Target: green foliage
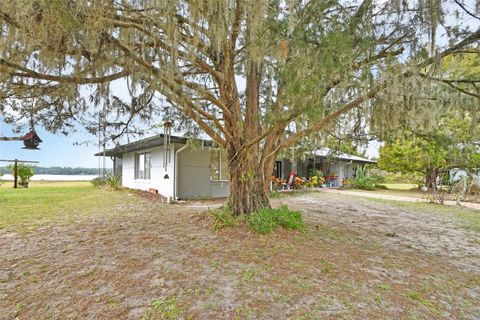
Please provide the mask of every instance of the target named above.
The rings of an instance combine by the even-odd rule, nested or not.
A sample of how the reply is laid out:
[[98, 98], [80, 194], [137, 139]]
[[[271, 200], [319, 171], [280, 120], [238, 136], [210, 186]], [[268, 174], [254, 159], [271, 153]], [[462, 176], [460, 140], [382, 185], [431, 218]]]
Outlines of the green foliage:
[[121, 184], [120, 186], [121, 177], [117, 175], [107, 175], [103, 176], [97, 177], [91, 180], [91, 183], [96, 187], [105, 187], [107, 186], [111, 188], [116, 190], [120, 188]]
[[425, 165], [422, 155], [422, 149], [412, 141], [402, 141], [398, 140], [394, 142], [380, 147], [379, 154], [378, 167], [389, 172], [399, 172], [404, 173], [420, 171], [424, 169]]
[[212, 229], [215, 230], [237, 226], [246, 226], [253, 231], [260, 234], [268, 234], [280, 227], [290, 230], [304, 230], [305, 226], [303, 221], [301, 212], [289, 210], [287, 206], [282, 206], [277, 209], [269, 208], [265, 208], [251, 214], [247, 215], [234, 216], [231, 211], [227, 206], [225, 206], [217, 210], [209, 212], [209, 216], [213, 218]]
[[213, 220], [212, 230], [219, 230], [224, 228], [233, 227], [236, 223], [238, 218], [234, 217], [229, 207], [227, 206], [223, 206], [222, 208], [212, 211], [211, 212], [212, 215], [214, 219]]
[[453, 114], [449, 113], [442, 116], [437, 128], [428, 132], [422, 132], [421, 130], [409, 131], [404, 132], [402, 136], [392, 141], [390, 141], [380, 148], [380, 157], [378, 163], [379, 168], [391, 172], [397, 172], [416, 176], [419, 172], [430, 175], [433, 173], [437, 173], [457, 167], [472, 170], [480, 165], [480, 156], [478, 146], [476, 145], [480, 138], [480, 128], [477, 123], [472, 127], [471, 120], [468, 116], [463, 119], [459, 119]]
[[[27, 165], [22, 163], [18, 163], [17, 168], [17, 174], [20, 179], [20, 184], [26, 186], [27, 186], [31, 177], [35, 174], [34, 167], [30, 165]], [[14, 173], [14, 165], [12, 164], [7, 166], [7, 167], [11, 172], [13, 176]]]
[[356, 173], [356, 177], [350, 183], [350, 187], [355, 189], [368, 190], [373, 190], [377, 188], [380, 183], [384, 182], [384, 177], [375, 169], [369, 169], [366, 167], [358, 167]]
[[254, 231], [261, 234], [267, 234], [275, 230], [280, 227], [291, 230], [304, 230], [305, 226], [303, 221], [301, 212], [297, 211], [290, 211], [287, 206], [282, 206], [278, 209], [268, 208], [264, 208], [256, 212], [249, 215], [247, 219], [248, 226]]

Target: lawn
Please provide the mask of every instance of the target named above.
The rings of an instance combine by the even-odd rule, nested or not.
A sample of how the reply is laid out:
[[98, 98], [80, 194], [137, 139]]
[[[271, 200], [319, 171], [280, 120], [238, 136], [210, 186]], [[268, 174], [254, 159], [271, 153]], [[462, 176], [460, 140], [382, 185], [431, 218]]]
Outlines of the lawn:
[[385, 186], [387, 189], [392, 190], [410, 190], [418, 188], [418, 186], [417, 184], [399, 183], [385, 183], [381, 185]]
[[127, 192], [116, 192], [94, 188], [90, 182], [54, 182], [32, 181], [29, 188], [21, 188], [13, 189], [11, 182], [4, 182], [0, 187], [0, 229], [23, 230], [32, 230], [42, 225], [53, 223], [67, 223], [93, 215], [106, 215], [117, 214], [116, 210], [119, 205], [126, 206], [132, 205], [132, 195]]
[[[302, 211], [307, 228], [303, 232], [279, 230], [268, 235], [258, 235], [240, 226], [213, 231], [205, 213], [208, 206], [218, 206], [218, 202], [189, 203], [178, 205], [165, 205], [140, 196], [135, 192], [98, 190], [86, 184], [41, 185], [28, 190], [0, 189], [2, 197], [2, 227], [0, 235], [0, 319], [268, 319], [476, 319], [480, 313], [480, 252], [480, 231], [457, 222], [449, 215], [432, 211], [430, 207], [400, 207], [396, 204], [338, 194], [316, 193], [283, 197], [273, 200], [274, 208], [287, 204], [291, 209]], [[459, 212], [458, 219], [471, 219]]]

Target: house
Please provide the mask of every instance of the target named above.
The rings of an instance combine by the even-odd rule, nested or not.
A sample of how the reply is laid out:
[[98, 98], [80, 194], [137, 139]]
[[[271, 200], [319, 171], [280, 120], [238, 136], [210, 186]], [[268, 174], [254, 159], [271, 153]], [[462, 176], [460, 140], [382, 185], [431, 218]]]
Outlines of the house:
[[328, 186], [333, 187], [338, 187], [343, 185], [343, 181], [347, 179], [351, 180], [351, 179], [355, 178], [356, 171], [359, 166], [363, 166], [367, 164], [376, 164], [376, 161], [353, 155], [339, 152], [328, 148], [320, 148], [304, 158], [293, 161], [286, 159], [281, 159], [276, 161], [274, 173], [277, 178], [287, 179], [292, 171], [296, 173], [296, 175], [306, 179], [310, 178], [312, 171], [321, 171], [326, 176], [332, 177], [326, 181]]
[[160, 134], [149, 138], [116, 147], [97, 154], [95, 156], [109, 156], [113, 161], [113, 173], [121, 177], [122, 185], [127, 188], [144, 190], [155, 189], [160, 194], [168, 199], [219, 198], [228, 196], [229, 189], [224, 151], [214, 147], [211, 141], [205, 140], [196, 140], [189, 144], [187, 138], [171, 136], [170, 141], [170, 147], [165, 150], [164, 141], [164, 135]]
[[[109, 156], [113, 161], [113, 173], [121, 177], [122, 186], [133, 189], [147, 190], [154, 189], [160, 194], [168, 199], [218, 198], [227, 197], [229, 193], [229, 188], [225, 155], [224, 151], [214, 146], [211, 140], [190, 140], [191, 144], [186, 137], [171, 136], [170, 146], [164, 147], [164, 135], [160, 134], [155, 136], [113, 148], [97, 154], [95, 156]], [[315, 168], [326, 173], [337, 173], [338, 180], [331, 185], [340, 185], [341, 179], [353, 177], [356, 166], [374, 162], [367, 159], [350, 155], [340, 154], [331, 157], [326, 149], [319, 149], [313, 157], [297, 161], [294, 169], [300, 177], [309, 177], [309, 169]], [[292, 169], [292, 162], [283, 159], [276, 162], [275, 173], [286, 179]]]

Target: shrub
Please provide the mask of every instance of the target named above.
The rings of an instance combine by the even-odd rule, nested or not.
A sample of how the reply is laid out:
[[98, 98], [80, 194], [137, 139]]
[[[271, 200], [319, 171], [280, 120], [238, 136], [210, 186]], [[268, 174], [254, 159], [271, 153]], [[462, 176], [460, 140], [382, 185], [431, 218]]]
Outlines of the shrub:
[[100, 176], [95, 178], [91, 180], [91, 183], [96, 187], [105, 187], [107, 186], [111, 188], [116, 190], [120, 188], [120, 176], [116, 175], [103, 175], [105, 176]]
[[348, 185], [350, 187], [356, 189], [369, 190], [373, 190], [377, 188], [379, 183], [381, 183], [385, 180], [383, 176], [378, 172], [374, 169], [367, 171], [365, 167], [359, 167], [356, 172], [356, 178], [350, 181]]
[[290, 211], [287, 206], [282, 206], [277, 209], [268, 208], [264, 208], [256, 212], [249, 215], [247, 219], [248, 225], [252, 230], [258, 233], [262, 234], [266, 234], [271, 232], [278, 228], [279, 226], [290, 230], [304, 230], [305, 226], [303, 221], [301, 212], [297, 211]]
[[227, 207], [229, 206], [224, 206], [221, 208], [210, 212], [213, 216], [213, 220], [212, 227], [213, 230], [217, 230], [225, 228], [234, 226], [236, 222], [236, 218], [232, 215], [230, 208]]
[[364, 176], [365, 177], [359, 177], [352, 180], [351, 181], [349, 185], [351, 188], [365, 190], [373, 190], [376, 188], [376, 184], [374, 180], [372, 178]]
[[[34, 174], [34, 168], [33, 166], [20, 163], [18, 163], [17, 168], [17, 174], [20, 179], [20, 185], [27, 187], [30, 179]], [[14, 166], [15, 165], [11, 164], [6, 167], [12, 172], [12, 175], [14, 175]]]

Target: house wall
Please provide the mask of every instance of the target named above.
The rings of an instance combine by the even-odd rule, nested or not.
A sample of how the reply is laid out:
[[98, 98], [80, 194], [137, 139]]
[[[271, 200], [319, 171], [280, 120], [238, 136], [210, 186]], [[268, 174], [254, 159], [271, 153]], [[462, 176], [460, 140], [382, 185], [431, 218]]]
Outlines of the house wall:
[[[151, 152], [151, 179], [135, 179], [134, 174], [135, 152], [132, 152], [123, 154], [122, 169], [122, 186], [134, 189], [147, 190], [151, 188], [157, 189], [160, 194], [167, 197], [174, 197], [174, 183], [175, 179], [174, 172], [174, 149], [172, 148], [170, 160], [171, 160], [167, 167], [167, 171], [165, 171], [163, 164], [164, 151], [162, 146], [149, 149], [143, 150], [140, 152]], [[164, 178], [166, 172], [170, 178], [168, 179]]]
[[181, 199], [210, 198], [216, 198], [227, 197], [229, 193], [229, 186], [228, 181], [210, 181], [210, 174], [211, 154], [210, 149], [206, 148], [193, 149], [190, 147], [181, 151], [178, 155], [178, 169], [177, 171], [178, 175], [177, 196]]

